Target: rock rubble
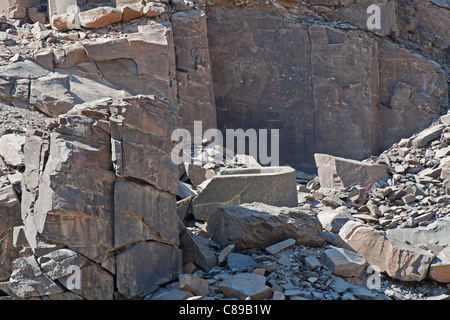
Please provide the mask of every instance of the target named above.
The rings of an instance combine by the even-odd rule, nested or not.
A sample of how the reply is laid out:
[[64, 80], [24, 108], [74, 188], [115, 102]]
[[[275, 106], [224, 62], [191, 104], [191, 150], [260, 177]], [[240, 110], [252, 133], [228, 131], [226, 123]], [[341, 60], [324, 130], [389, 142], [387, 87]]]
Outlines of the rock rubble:
[[[444, 187], [444, 181], [447, 177], [446, 164], [449, 156], [446, 151], [448, 143], [444, 135], [449, 131], [448, 115], [444, 115], [430, 127], [408, 139], [404, 139], [377, 157], [370, 158], [360, 163], [352, 161], [352, 166], [334, 171], [339, 181], [345, 181], [345, 176], [355, 172], [355, 167], [366, 168], [371, 164], [383, 166], [383, 174], [364, 187], [351, 183], [345, 187], [341, 184], [322, 187], [320, 177], [324, 171], [319, 171], [319, 176], [309, 175], [297, 172], [298, 199], [300, 208], [307, 210], [320, 222], [326, 241], [315, 246], [300, 243], [306, 239], [298, 229], [273, 240], [269, 235], [260, 237], [266, 242], [258, 242], [256, 237], [263, 234], [247, 215], [266, 213], [265, 205], [257, 203], [233, 206], [221, 206], [203, 223], [188, 216], [183, 220], [190, 235], [203, 243], [201, 252], [218, 257], [207, 269], [200, 267], [195, 259], [189, 260], [191, 274], [209, 281], [208, 294], [182, 298], [187, 299], [231, 299], [318, 300], [326, 299], [363, 300], [448, 299], [448, 237], [447, 231], [449, 208], [448, 194]], [[179, 298], [180, 282], [173, 282], [148, 295], [145, 299]], [[441, 168], [439, 173], [430, 178], [427, 174], [428, 168]], [[276, 212], [284, 209], [274, 207], [269, 214], [274, 217]], [[281, 234], [270, 226], [271, 235]], [[405, 166], [401, 174], [397, 168], [400, 164]], [[214, 169], [217, 165], [209, 163], [206, 167]], [[204, 153], [212, 152], [207, 148], [202, 148]], [[182, 177], [189, 184], [188, 176]], [[247, 222], [252, 229], [245, 229]], [[414, 162], [407, 161], [414, 156]], [[362, 171], [366, 177], [369, 171]]]

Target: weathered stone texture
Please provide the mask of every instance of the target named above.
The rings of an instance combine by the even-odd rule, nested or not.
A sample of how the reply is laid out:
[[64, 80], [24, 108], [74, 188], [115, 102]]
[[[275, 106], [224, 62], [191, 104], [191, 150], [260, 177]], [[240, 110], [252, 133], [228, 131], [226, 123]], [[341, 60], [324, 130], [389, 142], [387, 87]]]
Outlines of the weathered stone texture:
[[420, 281], [426, 278], [431, 263], [435, 256], [431, 252], [389, 239], [381, 232], [357, 222], [350, 221], [340, 230], [339, 235], [345, 244], [345, 248], [352, 250], [364, 257], [368, 264], [377, 266], [381, 272], [386, 272], [390, 277], [405, 281]]
[[241, 128], [245, 131], [250, 128], [259, 129], [280, 129], [280, 164], [288, 164], [299, 169], [312, 169], [313, 160], [312, 156], [315, 150], [314, 111], [310, 56], [311, 49], [308, 28], [301, 24], [292, 23], [279, 13], [260, 8], [249, 11], [234, 7], [207, 7], [209, 49], [211, 59], [219, 130]]
[[8, 279], [13, 270], [11, 264], [12, 260], [19, 257], [20, 248], [13, 246], [13, 228], [21, 224], [20, 207], [20, 201], [12, 185], [0, 189], [0, 263], [0, 281], [4, 281]]
[[[301, 171], [314, 171], [312, 154], [318, 152], [360, 160], [376, 154], [403, 138], [428, 125], [439, 116], [442, 109], [448, 108], [448, 90], [445, 76], [441, 66], [386, 39], [377, 38], [359, 30], [343, 30], [331, 26], [314, 24], [304, 25], [296, 24], [295, 18], [282, 10], [272, 10], [261, 8], [247, 9], [219, 5], [207, 7], [209, 48], [211, 59], [219, 129], [231, 128], [280, 129], [280, 163], [290, 165]], [[359, 10], [366, 10], [371, 3], [352, 3], [318, 1], [310, 4], [331, 6], [328, 10], [323, 7], [312, 8], [330, 20], [349, 21], [364, 29], [369, 14], [358, 15]], [[384, 29], [376, 33], [387, 35], [397, 30], [396, 21], [397, 14], [394, 1], [381, 2], [382, 15], [388, 24], [383, 24]]]
[[102, 73], [105, 79], [114, 85], [125, 89], [133, 94], [151, 94], [160, 95], [176, 101], [176, 82], [175, 57], [173, 39], [171, 26], [166, 24], [155, 24], [150, 27], [140, 29], [141, 32], [131, 34], [126, 37], [115, 39], [103, 39], [93, 42], [89, 42], [84, 45], [88, 57], [96, 61], [98, 67]]
[[180, 104], [180, 115], [182, 122], [182, 127], [189, 130], [193, 135], [194, 121], [202, 121], [203, 130], [214, 128], [217, 126], [213, 82], [209, 52], [207, 33], [207, 18], [204, 10], [191, 10], [174, 13], [171, 17], [171, 21], [173, 30], [173, 39], [175, 48], [177, 72], [176, 76], [178, 87], [178, 100]]
[[182, 272], [182, 263], [181, 250], [175, 247], [156, 242], [151, 241], [149, 242], [141, 242], [135, 245], [123, 252], [117, 255], [117, 287], [119, 292], [127, 298], [142, 296], [152, 291], [156, 286], [177, 278], [178, 274]]
[[[117, 101], [107, 99], [77, 106], [68, 113], [60, 116], [49, 136], [36, 130], [27, 134], [24, 150], [24, 161], [27, 166], [24, 182], [22, 209], [23, 226], [16, 230], [18, 242], [25, 248], [30, 247], [47, 276], [58, 281], [68, 290], [86, 299], [113, 299], [115, 287], [127, 298], [144, 295], [155, 286], [176, 276], [181, 270], [181, 251], [177, 248], [180, 243], [177, 228], [176, 194], [178, 190], [178, 171], [165, 164], [158, 169], [157, 162], [143, 162], [139, 165], [131, 160], [141, 150], [150, 149], [157, 153], [156, 159], [162, 160], [164, 153], [170, 161], [171, 144], [167, 135], [177, 124], [178, 109], [175, 104], [150, 96], [140, 96]], [[69, 288], [66, 283], [69, 277], [67, 270], [69, 263], [81, 267], [82, 289]], [[23, 292], [21, 285], [18, 290], [25, 297], [32, 295], [47, 295], [42, 292]], [[155, 169], [161, 170], [160, 174], [144, 174]], [[149, 261], [141, 261], [142, 257], [148, 257]], [[128, 129], [133, 134], [122, 134]], [[142, 144], [132, 144], [140, 140]], [[163, 268], [161, 261], [168, 266]], [[70, 248], [61, 251], [61, 247]], [[128, 144], [130, 148], [122, 148]]]

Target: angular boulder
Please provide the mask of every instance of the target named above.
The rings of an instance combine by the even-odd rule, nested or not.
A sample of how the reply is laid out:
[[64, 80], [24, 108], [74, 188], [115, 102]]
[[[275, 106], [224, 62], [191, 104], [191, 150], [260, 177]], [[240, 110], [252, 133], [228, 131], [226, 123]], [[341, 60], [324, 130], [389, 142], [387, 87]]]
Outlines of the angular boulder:
[[322, 263], [328, 266], [332, 273], [338, 276], [347, 277], [359, 277], [362, 273], [366, 265], [366, 260], [361, 256], [357, 253], [343, 248], [334, 248], [334, 247], [324, 251], [321, 257]]
[[440, 136], [442, 132], [445, 127], [444, 125], [436, 125], [428, 128], [420, 132], [412, 141], [412, 146], [416, 148], [421, 148], [425, 147], [428, 143], [440, 137]]
[[431, 263], [429, 271], [429, 278], [435, 281], [443, 283], [450, 283], [450, 247], [447, 247], [438, 254], [435, 260]]
[[34, 256], [32, 256], [25, 258], [18, 258], [13, 261], [13, 272], [8, 282], [2, 283], [0, 289], [11, 296], [19, 298], [27, 298], [45, 295], [55, 294], [63, 292], [64, 290], [42, 272]]
[[299, 244], [317, 247], [323, 244], [325, 237], [322, 231], [322, 226], [314, 213], [297, 208], [281, 207], [277, 207], [261, 203], [252, 203], [246, 204], [226, 206], [219, 207], [211, 216], [207, 224], [207, 230], [213, 240], [220, 244], [224, 247], [230, 244], [236, 245], [236, 250], [242, 250], [252, 248], [265, 248], [276, 243], [292, 238]]
[[190, 263], [190, 262], [194, 263], [206, 271], [210, 270], [212, 268], [217, 265], [217, 257], [211, 249], [208, 244], [208, 239], [197, 235], [193, 233], [188, 229], [186, 229], [180, 238], [182, 252], [183, 258], [183, 264]]
[[353, 251], [364, 257], [369, 265], [374, 265], [379, 267], [381, 272], [386, 272], [390, 277], [405, 281], [420, 281], [427, 277], [428, 270], [430, 265], [435, 256], [431, 252], [408, 245], [400, 242], [387, 239], [383, 232], [378, 231], [371, 227], [354, 221], [348, 221], [339, 232], [340, 239], [343, 240], [343, 247]]
[[199, 296], [204, 296], [208, 294], [209, 292], [209, 284], [207, 280], [198, 277], [193, 275], [187, 274], [180, 274], [179, 276], [180, 288], [181, 290], [185, 290], [190, 292], [194, 295]]
[[251, 257], [247, 255], [238, 253], [230, 253], [227, 257], [227, 266], [231, 271], [233, 273], [240, 271], [242, 272], [246, 270], [254, 264], [257, 262]]
[[387, 238], [393, 240], [404, 243], [408, 243], [416, 247], [427, 245], [429, 243], [438, 243], [442, 246], [450, 246], [450, 217], [444, 217], [439, 219], [438, 219], [425, 227], [407, 228], [400, 228], [390, 229], [386, 231]]
[[30, 98], [30, 103], [46, 114], [52, 117], [56, 117], [69, 111], [74, 105], [80, 101], [70, 90], [69, 76], [55, 73], [51, 75], [42, 77], [31, 81]]
[[142, 17], [144, 14], [144, 7], [141, 3], [137, 5], [128, 5], [121, 7], [122, 13], [122, 21], [126, 22], [135, 19]]
[[366, 163], [359, 161], [337, 157], [330, 155], [316, 153], [314, 156], [318, 170], [318, 173], [321, 187], [326, 188], [334, 188], [336, 189], [347, 188], [358, 185], [369, 190], [371, 189], [375, 182], [384, 177], [388, 177], [387, 166], [383, 165]]
[[338, 233], [341, 228], [347, 221], [351, 220], [355, 220], [349, 210], [345, 207], [339, 207], [339, 208], [321, 211], [317, 215], [320, 222], [325, 230], [334, 233]]
[[188, 163], [185, 163], [185, 165], [186, 173], [193, 185], [197, 188], [202, 183], [206, 180], [211, 179], [215, 176], [215, 172], [212, 170], [206, 169], [202, 167]]

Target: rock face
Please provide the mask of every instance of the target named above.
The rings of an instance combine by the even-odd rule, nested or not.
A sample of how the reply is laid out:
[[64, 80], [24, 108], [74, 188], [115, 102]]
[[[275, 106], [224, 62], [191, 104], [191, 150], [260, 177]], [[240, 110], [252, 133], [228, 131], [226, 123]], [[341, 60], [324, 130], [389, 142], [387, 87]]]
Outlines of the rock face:
[[298, 244], [303, 244], [313, 246], [319, 246], [323, 244], [324, 236], [322, 232], [320, 223], [315, 215], [311, 212], [303, 211], [296, 208], [276, 207], [260, 203], [254, 203], [252, 204], [246, 204], [230, 206], [223, 206], [219, 208], [213, 213], [208, 221], [207, 230], [213, 240], [219, 243], [223, 246], [230, 244], [234, 244], [237, 250], [242, 250], [257, 247], [265, 247], [290, 238], [296, 240]]
[[171, 20], [173, 27], [173, 39], [175, 47], [175, 53], [177, 60], [177, 69], [176, 76], [178, 84], [178, 97], [180, 105], [180, 114], [182, 121], [182, 127], [188, 129], [193, 135], [194, 121], [202, 121], [202, 126], [204, 130], [215, 128], [217, 127], [213, 82], [209, 52], [207, 32], [207, 17], [204, 10], [191, 10], [178, 12], [172, 15]]
[[[176, 211], [177, 173], [167, 165], [163, 169], [168, 170], [165, 176], [155, 164], [144, 167], [150, 170], [159, 170], [160, 174], [156, 176], [150, 171], [142, 171], [138, 174], [131, 168], [133, 155], [144, 143], [147, 148], [151, 146], [152, 152], [161, 153], [171, 151], [167, 132], [155, 132], [151, 124], [157, 121], [170, 130], [177, 125], [178, 108], [170, 101], [144, 96], [139, 96], [119, 101], [105, 100], [87, 105], [78, 105], [71, 112], [60, 117], [57, 125], [48, 137], [29, 134], [25, 144], [25, 161], [28, 173], [25, 179], [22, 209], [26, 246], [31, 249], [38, 261], [45, 260], [42, 256], [53, 248], [69, 247], [80, 259], [97, 263], [88, 268], [80, 265], [82, 282], [90, 290], [75, 293], [86, 299], [112, 299], [115, 287], [126, 298], [142, 296], [158, 285], [175, 277], [182, 270], [180, 244], [177, 228], [177, 215]], [[95, 281], [100, 281], [105, 286], [96, 289]], [[164, 259], [164, 267], [159, 263]]]
[[105, 79], [114, 85], [125, 89], [133, 94], [160, 94], [172, 100], [176, 100], [176, 88], [171, 84], [176, 82], [175, 73], [175, 55], [173, 45], [173, 40], [170, 25], [162, 24], [157, 24], [152, 28], [148, 28], [139, 33], [126, 34], [122, 37], [117, 39], [101, 39], [95, 42], [89, 41], [84, 46], [87, 56], [91, 59], [95, 61], [97, 66], [93, 71], [96, 72], [100, 71]]
[[[308, 25], [296, 23], [296, 19], [281, 7], [276, 9], [258, 8], [250, 10], [229, 6], [218, 5], [207, 8], [209, 47], [213, 69], [219, 129], [237, 127], [246, 128], [280, 128], [280, 161], [303, 171], [312, 171], [314, 162], [312, 155], [316, 153], [326, 153], [336, 156], [361, 160], [384, 149], [400, 139], [408, 137], [420, 127], [424, 128], [439, 116], [441, 105], [448, 105], [448, 93], [445, 77], [438, 65], [384, 39], [380, 40], [357, 30], [345, 30], [322, 25]], [[348, 21], [365, 29], [368, 16], [365, 12], [368, 4], [361, 4], [318, 1], [312, 3], [311, 10], [317, 9], [326, 20]], [[404, 24], [411, 16], [402, 0], [401, 12], [396, 12], [394, 3], [382, 3], [383, 29], [376, 33], [387, 34], [396, 29], [396, 17], [401, 16]], [[435, 13], [448, 18], [448, 10], [426, 9], [427, 14]], [[411, 92], [412, 99], [405, 100], [407, 96], [405, 89]], [[252, 24], [247, 23], [248, 16], [252, 16]], [[424, 77], [415, 76], [419, 69]], [[440, 39], [445, 47], [448, 40]], [[436, 85], [426, 88], [430, 81]], [[441, 57], [445, 60], [443, 52], [438, 50]], [[443, 30], [442, 24], [436, 30]], [[405, 34], [411, 30], [405, 27]], [[413, 65], [421, 65], [416, 70]], [[258, 93], [251, 96], [247, 92]]]

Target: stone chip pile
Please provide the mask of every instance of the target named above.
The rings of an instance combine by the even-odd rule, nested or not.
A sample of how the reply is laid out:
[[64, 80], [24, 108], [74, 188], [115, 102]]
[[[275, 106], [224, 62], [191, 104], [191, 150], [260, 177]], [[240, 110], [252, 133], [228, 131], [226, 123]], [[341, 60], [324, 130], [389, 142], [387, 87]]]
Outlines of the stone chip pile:
[[[180, 190], [189, 190], [189, 195], [180, 192], [178, 206], [185, 213], [180, 215], [180, 229], [184, 268], [178, 280], [168, 284], [148, 295], [146, 299], [172, 299], [203, 300], [226, 299], [320, 300], [327, 299], [358, 300], [425, 299], [434, 300], [449, 299], [449, 281], [450, 263], [448, 256], [450, 233], [448, 176], [450, 112], [428, 128], [408, 139], [404, 139], [380, 155], [361, 162], [324, 155], [316, 155], [319, 171], [319, 176], [296, 172], [298, 208], [276, 207], [261, 203], [220, 206], [206, 221], [195, 219], [195, 208], [187, 204], [204, 191], [202, 183], [207, 187], [209, 181], [226, 166], [250, 166], [249, 162], [240, 164], [229, 150], [223, 161], [215, 162], [209, 156], [214, 153], [214, 147], [203, 146], [194, 164], [185, 164], [182, 168]], [[317, 233], [315, 242], [309, 242], [301, 229], [307, 225], [311, 228], [306, 231], [309, 235]], [[299, 229], [293, 221], [302, 212], [304, 216]], [[328, 180], [320, 174], [334, 172], [334, 180]], [[278, 223], [274, 218], [284, 216], [288, 219]], [[364, 186], [353, 183], [351, 179], [365, 182]], [[251, 166], [258, 165], [251, 159]]]

